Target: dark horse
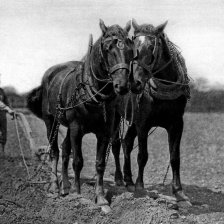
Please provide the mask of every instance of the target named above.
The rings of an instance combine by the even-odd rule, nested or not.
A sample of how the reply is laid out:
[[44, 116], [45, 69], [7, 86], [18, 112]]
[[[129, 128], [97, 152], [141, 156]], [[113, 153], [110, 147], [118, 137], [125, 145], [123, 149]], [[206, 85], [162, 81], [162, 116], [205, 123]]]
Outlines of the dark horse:
[[117, 25], [106, 27], [103, 21], [100, 19], [100, 27], [102, 31], [102, 35], [93, 46], [90, 40], [89, 50], [83, 62], [74, 61], [54, 66], [47, 70], [42, 80], [42, 84], [31, 92], [28, 97], [28, 106], [32, 112], [44, 120], [47, 130], [47, 134], [50, 145], [50, 157], [52, 162], [51, 191], [56, 193], [60, 192], [57, 174], [57, 167], [59, 156], [59, 152], [57, 140], [58, 130], [59, 123], [67, 127], [67, 134], [62, 144], [62, 173], [61, 194], [65, 195], [69, 193], [70, 185], [68, 178], [68, 170], [69, 156], [72, 150], [73, 156], [73, 167], [75, 175], [75, 186], [77, 193], [80, 193], [80, 173], [83, 167], [82, 144], [82, 139], [84, 135], [91, 132], [95, 134], [97, 139], [96, 166], [97, 177], [96, 184], [96, 201], [99, 206], [108, 203], [104, 196], [103, 182], [103, 178], [105, 167], [105, 160], [108, 144], [113, 130], [115, 109], [114, 104], [114, 99], [117, 93], [121, 95], [127, 93], [130, 87], [129, 78], [130, 72], [129, 70], [130, 62], [133, 58], [133, 43], [128, 37], [128, 33], [131, 27], [130, 21], [124, 29]]
[[[157, 27], [148, 24], [138, 25], [133, 19], [134, 35], [134, 39], [137, 55], [133, 63], [133, 74], [136, 87], [141, 94], [134, 94], [130, 97], [124, 96], [120, 96], [120, 102], [117, 110], [123, 117], [126, 113], [126, 118], [131, 122], [126, 134], [123, 147], [124, 151], [124, 180], [131, 189], [144, 189], [143, 177], [144, 169], [148, 159], [147, 142], [148, 133], [152, 127], [162, 127], [166, 129], [168, 133], [169, 148], [170, 154], [170, 162], [173, 174], [172, 187], [173, 192], [178, 201], [187, 201], [187, 204], [190, 204], [187, 196], [183, 192], [180, 177], [180, 144], [183, 128], [183, 116], [187, 100], [190, 94], [188, 85], [189, 81], [185, 65], [184, 60], [173, 43], [169, 40], [163, 31], [167, 23], [165, 23]], [[139, 168], [138, 175], [135, 186], [132, 179], [130, 155], [133, 148], [134, 140], [137, 135], [138, 137], [139, 150], [137, 160]], [[119, 143], [113, 143], [113, 152], [115, 156], [116, 165], [115, 180], [119, 186], [122, 182], [122, 178], [119, 161]]]

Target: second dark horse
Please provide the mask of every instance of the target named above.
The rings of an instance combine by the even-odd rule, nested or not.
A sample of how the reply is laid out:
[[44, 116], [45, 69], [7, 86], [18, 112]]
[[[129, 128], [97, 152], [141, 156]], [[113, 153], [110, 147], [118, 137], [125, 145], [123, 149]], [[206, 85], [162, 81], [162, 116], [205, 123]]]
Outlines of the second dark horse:
[[97, 177], [95, 190], [96, 196], [96, 203], [99, 205], [104, 205], [109, 203], [104, 196], [103, 179], [105, 167], [105, 160], [108, 144], [113, 131], [115, 107], [113, 98], [118, 94], [122, 95], [128, 92], [130, 87], [129, 78], [130, 72], [129, 68], [130, 62], [133, 58], [133, 46], [132, 41], [127, 37], [131, 26], [129, 21], [124, 29], [117, 25], [106, 27], [101, 19], [100, 26], [102, 31], [102, 35], [95, 43], [85, 58], [84, 62], [80, 62], [76, 61], [54, 66], [47, 70], [42, 80], [42, 84], [31, 92], [28, 97], [28, 108], [39, 117], [44, 120], [47, 128], [47, 135], [51, 146], [50, 155], [52, 161], [51, 192], [60, 192], [57, 172], [57, 168], [59, 156], [59, 152], [57, 140], [57, 135], [58, 121], [62, 124], [68, 127], [67, 134], [62, 145], [62, 173], [61, 194], [69, 194], [70, 184], [68, 177], [68, 170], [69, 156], [72, 150], [73, 156], [73, 167], [75, 175], [75, 186], [77, 193], [80, 193], [80, 173], [83, 167], [82, 144], [82, 139], [84, 135], [91, 132], [95, 134], [97, 139], [96, 166]]
[[[189, 198], [183, 193], [180, 177], [180, 143], [182, 135], [184, 122], [183, 121], [183, 116], [187, 100], [189, 93], [188, 78], [186, 74], [186, 69], [183, 58], [177, 50], [175, 46], [167, 37], [163, 31], [167, 23], [155, 27], [149, 24], [139, 25], [133, 20], [134, 33], [134, 37], [137, 55], [133, 63], [133, 74], [136, 87], [139, 93], [143, 90], [142, 94], [132, 95], [132, 104], [129, 95], [117, 97], [121, 100], [117, 110], [121, 115], [126, 117], [131, 123], [124, 140], [124, 180], [129, 188], [133, 190], [133, 186], [136, 190], [144, 188], [143, 176], [145, 166], [148, 160], [147, 143], [148, 134], [151, 128], [159, 126], [164, 128], [168, 131], [168, 136], [170, 155], [170, 162], [173, 173], [172, 190], [178, 201], [184, 201], [189, 204]], [[130, 156], [133, 149], [134, 140], [136, 136], [138, 137], [139, 149], [137, 160], [139, 169], [135, 186], [132, 179], [131, 164]], [[113, 144], [113, 151], [115, 158], [116, 164], [115, 181], [119, 186], [122, 182], [122, 177], [119, 160], [119, 142]]]

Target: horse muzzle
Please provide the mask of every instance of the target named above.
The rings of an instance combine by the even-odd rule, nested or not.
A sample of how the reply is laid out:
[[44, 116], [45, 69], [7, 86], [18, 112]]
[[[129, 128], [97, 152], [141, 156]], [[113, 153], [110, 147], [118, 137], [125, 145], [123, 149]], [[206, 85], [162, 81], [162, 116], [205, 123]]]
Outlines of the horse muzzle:
[[127, 93], [130, 89], [131, 85], [130, 86], [129, 75], [130, 75], [129, 68], [126, 66], [125, 68], [123, 64], [123, 67], [119, 67], [112, 75], [114, 90], [116, 94], [123, 95]]
[[123, 95], [127, 93], [128, 93], [128, 92], [130, 88], [130, 84], [129, 82], [125, 83], [119, 82], [120, 83], [115, 83], [114, 85], [114, 89], [116, 94]]

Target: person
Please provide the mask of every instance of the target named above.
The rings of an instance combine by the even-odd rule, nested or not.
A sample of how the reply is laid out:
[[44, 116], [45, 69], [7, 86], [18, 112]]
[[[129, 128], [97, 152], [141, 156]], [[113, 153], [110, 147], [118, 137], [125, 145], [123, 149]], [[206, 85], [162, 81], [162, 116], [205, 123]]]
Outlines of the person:
[[4, 157], [4, 152], [5, 146], [7, 139], [7, 120], [6, 113], [9, 113], [12, 117], [13, 120], [15, 115], [15, 111], [10, 108], [8, 99], [3, 89], [1, 87], [0, 90], [0, 158], [3, 157]]

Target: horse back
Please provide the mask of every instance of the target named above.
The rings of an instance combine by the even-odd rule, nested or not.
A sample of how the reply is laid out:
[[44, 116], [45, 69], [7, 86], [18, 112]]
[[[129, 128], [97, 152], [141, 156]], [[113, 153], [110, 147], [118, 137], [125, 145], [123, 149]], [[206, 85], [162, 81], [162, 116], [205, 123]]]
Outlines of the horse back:
[[66, 106], [66, 105], [68, 101], [71, 97], [74, 91], [74, 90], [81, 78], [83, 70], [83, 63], [81, 62], [75, 61], [71, 61], [61, 64], [60, 64], [53, 66], [46, 71], [42, 80], [43, 94], [43, 102], [42, 104], [44, 113], [49, 115], [50, 114], [54, 115], [56, 112], [56, 107], [60, 102], [60, 106]]

